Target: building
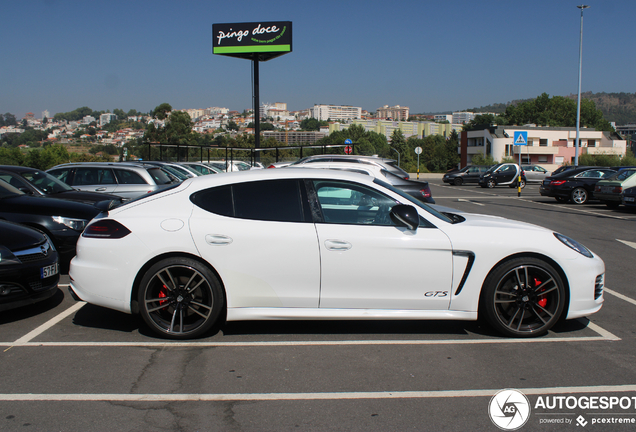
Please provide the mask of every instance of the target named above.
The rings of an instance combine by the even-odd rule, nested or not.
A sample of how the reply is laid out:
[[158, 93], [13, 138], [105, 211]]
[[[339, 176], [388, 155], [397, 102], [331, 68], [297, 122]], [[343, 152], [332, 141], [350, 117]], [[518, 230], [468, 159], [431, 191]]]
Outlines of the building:
[[263, 131], [261, 133], [263, 140], [267, 140], [269, 138], [273, 138], [277, 141], [291, 145], [300, 145], [298, 144], [309, 145], [314, 144], [319, 140], [329, 134], [325, 132], [307, 131]]
[[453, 116], [448, 114], [439, 114], [434, 116], [434, 120], [435, 122], [439, 122], [446, 121], [450, 123], [453, 123]]
[[110, 113], [105, 113], [100, 115], [99, 123], [100, 127], [111, 122], [112, 121], [117, 119], [117, 115]]
[[321, 105], [315, 104], [314, 107], [309, 109], [309, 117], [323, 121], [332, 120], [330, 121], [343, 120], [362, 119], [362, 108], [358, 107], [333, 105]]
[[48, 110], [44, 110], [42, 113], [42, 119], [46, 118], [49, 119], [51, 118], [50, 113]]
[[407, 121], [409, 117], [409, 107], [402, 107], [398, 105], [390, 107], [388, 105], [384, 105], [382, 108], [378, 108], [376, 113], [376, 117], [380, 119], [390, 119], [396, 121]]
[[[553, 170], [564, 163], [574, 163], [575, 153], [576, 128], [554, 127], [508, 126], [492, 126], [488, 128], [462, 131], [459, 151], [461, 167], [471, 164], [472, 157], [477, 154], [490, 155], [495, 161], [500, 161], [506, 158], [511, 158], [517, 161], [521, 152], [521, 162], [528, 164], [538, 164], [549, 170]], [[579, 154], [613, 154], [623, 157], [626, 153], [626, 141], [614, 132], [597, 131], [589, 128], [581, 128]], [[513, 146], [514, 135], [515, 131], [526, 131], [528, 135], [528, 142], [526, 146]]]
[[91, 123], [96, 121], [96, 118], [95, 118], [91, 116], [87, 115], [82, 118], [81, 123], [85, 125], [89, 125]]
[[455, 124], [464, 124], [470, 122], [475, 117], [475, 113], [471, 112], [453, 112], [452, 117], [452, 123]]
[[419, 138], [423, 138], [430, 135], [440, 135], [448, 138], [453, 131], [457, 131], [458, 135], [461, 131], [462, 125], [438, 123], [428, 121], [424, 122], [393, 121], [373, 119], [374, 120], [354, 120], [350, 123], [346, 124], [335, 122], [329, 124], [329, 133], [347, 129], [353, 124], [361, 126], [368, 132], [374, 132], [385, 136], [389, 141], [395, 129], [401, 130], [405, 138], [414, 137]]

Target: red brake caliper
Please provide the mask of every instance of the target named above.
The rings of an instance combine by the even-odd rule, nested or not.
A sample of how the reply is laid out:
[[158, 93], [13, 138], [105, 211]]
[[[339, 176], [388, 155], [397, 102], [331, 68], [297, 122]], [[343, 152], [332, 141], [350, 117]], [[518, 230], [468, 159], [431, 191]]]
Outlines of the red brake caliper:
[[[538, 305], [544, 309], [547, 304], [547, 298], [543, 296], [539, 296]], [[541, 281], [540, 281], [535, 278], [534, 277], [535, 288], [541, 285]]]
[[[167, 296], [167, 287], [164, 285], [163, 285], [158, 294], [159, 298], [166, 298]], [[159, 301], [160, 305], [162, 305], [167, 301], [165, 300], [163, 301]]]

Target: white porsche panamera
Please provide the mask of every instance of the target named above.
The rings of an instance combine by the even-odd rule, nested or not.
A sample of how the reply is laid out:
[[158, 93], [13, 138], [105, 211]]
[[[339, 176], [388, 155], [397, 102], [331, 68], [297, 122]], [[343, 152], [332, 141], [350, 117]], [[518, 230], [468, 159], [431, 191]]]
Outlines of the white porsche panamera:
[[71, 290], [75, 298], [127, 313], [139, 313], [152, 330], [166, 338], [183, 339], [203, 336], [223, 315], [228, 321], [280, 319], [320, 320], [337, 319], [425, 319], [474, 320], [483, 316], [495, 329], [507, 336], [528, 337], [545, 334], [559, 319], [574, 319], [600, 310], [603, 300], [604, 261], [576, 241], [542, 227], [492, 216], [441, 213], [379, 180], [364, 175], [332, 170], [285, 169], [251, 171], [190, 179], [168, 189], [105, 211], [89, 224], [77, 244], [77, 254], [70, 265]]

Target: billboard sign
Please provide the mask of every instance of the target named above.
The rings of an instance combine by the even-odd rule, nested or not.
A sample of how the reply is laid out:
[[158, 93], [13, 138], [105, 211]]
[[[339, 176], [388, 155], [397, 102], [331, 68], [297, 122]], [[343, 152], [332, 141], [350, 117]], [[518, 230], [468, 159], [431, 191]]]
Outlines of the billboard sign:
[[253, 59], [256, 54], [261, 62], [274, 58], [292, 51], [292, 23], [288, 21], [273, 22], [234, 23], [224, 24], [213, 24], [213, 54], [223, 55], [248, 59]]

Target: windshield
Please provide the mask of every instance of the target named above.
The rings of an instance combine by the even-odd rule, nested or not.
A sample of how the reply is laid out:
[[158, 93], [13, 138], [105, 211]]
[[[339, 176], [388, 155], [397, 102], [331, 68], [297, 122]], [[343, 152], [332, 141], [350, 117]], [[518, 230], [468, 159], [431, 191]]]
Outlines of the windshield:
[[452, 219], [441, 213], [424, 203], [416, 199], [416, 198], [405, 193], [385, 182], [376, 178], [373, 182], [388, 189], [404, 198], [414, 205], [422, 209], [441, 220], [448, 223], [453, 223]]
[[30, 172], [24, 172], [19, 174], [36, 187], [46, 194], [54, 194], [69, 191], [73, 191], [74, 189], [65, 183], [53, 176], [45, 172], [37, 171]]
[[3, 198], [12, 197], [21, 195], [25, 195], [23, 192], [16, 188], [12, 186], [8, 183], [3, 180], [0, 179], [0, 199]]

